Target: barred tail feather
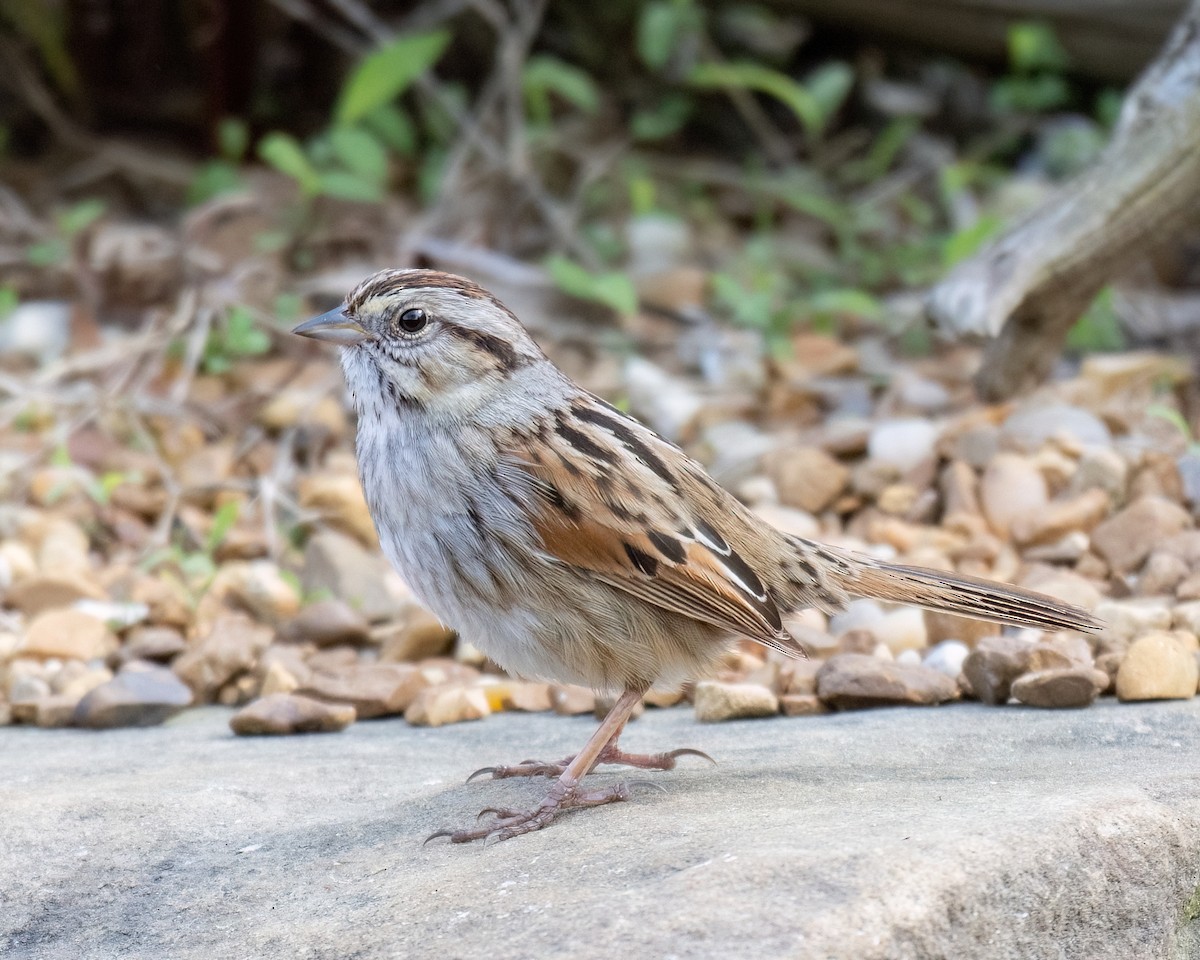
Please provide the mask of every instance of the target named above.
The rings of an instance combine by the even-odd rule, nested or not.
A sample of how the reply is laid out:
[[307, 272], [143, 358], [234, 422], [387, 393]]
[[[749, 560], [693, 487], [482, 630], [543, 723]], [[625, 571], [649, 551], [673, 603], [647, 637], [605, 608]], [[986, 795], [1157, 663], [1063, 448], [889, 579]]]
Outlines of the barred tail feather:
[[1012, 625], [1093, 633], [1103, 629], [1103, 623], [1085, 610], [1033, 591], [957, 573], [890, 563], [865, 557], [844, 557], [850, 562], [835, 568], [835, 575], [846, 594], [914, 605], [936, 611]]
[[906, 604], [971, 618], [1022, 626], [1098, 633], [1105, 625], [1085, 610], [1030, 590], [957, 573], [892, 563], [797, 537], [788, 537], [795, 550], [785, 568], [785, 599], [795, 607], [812, 605], [830, 611], [841, 608], [852, 596]]

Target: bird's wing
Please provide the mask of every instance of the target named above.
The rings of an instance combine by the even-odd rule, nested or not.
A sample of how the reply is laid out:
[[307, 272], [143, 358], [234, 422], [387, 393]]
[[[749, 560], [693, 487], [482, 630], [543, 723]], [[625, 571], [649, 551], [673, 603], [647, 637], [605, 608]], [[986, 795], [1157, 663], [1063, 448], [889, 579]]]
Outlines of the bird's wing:
[[757, 574], [717, 531], [722, 518], [698, 516], [699, 507], [687, 491], [703, 473], [680, 451], [637, 422], [587, 395], [530, 432], [516, 435], [503, 456], [507, 469], [520, 471], [529, 483], [531, 522], [540, 537], [545, 558], [570, 566], [658, 607], [723, 628], [773, 646], [793, 648], [796, 642], [783, 630], [779, 609]]

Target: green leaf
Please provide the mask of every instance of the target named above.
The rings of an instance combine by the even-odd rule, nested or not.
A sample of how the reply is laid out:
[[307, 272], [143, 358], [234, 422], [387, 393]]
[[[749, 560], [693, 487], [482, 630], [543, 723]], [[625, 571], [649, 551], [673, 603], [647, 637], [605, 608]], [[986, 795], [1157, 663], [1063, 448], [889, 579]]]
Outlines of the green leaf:
[[870, 320], [877, 320], [882, 314], [883, 308], [877, 299], [865, 291], [857, 289], [831, 289], [816, 294], [809, 299], [809, 307], [814, 313], [857, 316]]
[[637, 294], [632, 282], [625, 274], [618, 272], [594, 274], [563, 256], [555, 254], [545, 262], [545, 266], [558, 287], [569, 295], [603, 304], [622, 314], [633, 314], [637, 308]]
[[1002, 219], [994, 214], [986, 214], [981, 216], [972, 224], [950, 235], [943, 244], [942, 259], [945, 266], [950, 267], [973, 255], [982, 245], [999, 231], [1003, 224]]
[[106, 204], [104, 200], [97, 198], [91, 198], [80, 201], [58, 215], [57, 219], [59, 230], [68, 238], [77, 235], [101, 217], [106, 212]]
[[804, 86], [816, 102], [820, 115], [820, 129], [823, 129], [842, 106], [854, 84], [854, 71], [848, 64], [838, 61], [833, 61], [823, 65], [812, 72], [806, 79]]
[[211, 555], [222, 545], [239, 516], [240, 510], [240, 505], [238, 501], [232, 500], [221, 505], [216, 512], [206, 540], [205, 552]]
[[444, 29], [423, 33], [417, 33], [401, 36], [370, 54], [359, 64], [344, 85], [336, 110], [336, 119], [341, 123], [355, 123], [376, 108], [391, 101], [402, 93], [416, 79], [436, 63], [445, 50], [451, 38], [450, 32]]
[[415, 155], [417, 150], [417, 135], [415, 126], [407, 114], [393, 104], [384, 104], [367, 114], [362, 122], [380, 141], [402, 156], [411, 157]]
[[320, 190], [320, 176], [309, 160], [299, 142], [289, 134], [277, 131], [266, 134], [259, 143], [257, 150], [259, 157], [266, 163], [281, 173], [294, 179], [306, 196], [315, 196]]
[[1153, 416], [1166, 421], [1176, 428], [1186, 440], [1191, 440], [1191, 428], [1182, 414], [1175, 408], [1159, 403], [1148, 405], [1145, 411], [1147, 415]]
[[361, 127], [349, 126], [339, 126], [330, 131], [330, 140], [334, 154], [340, 163], [360, 178], [381, 186], [387, 177], [388, 169], [387, 153], [383, 145], [370, 133]]
[[14, 310], [19, 304], [19, 295], [15, 287], [9, 284], [0, 285], [0, 321]]
[[599, 103], [599, 92], [591, 77], [583, 70], [556, 57], [546, 54], [536, 54], [529, 57], [522, 73], [522, 86], [529, 114], [535, 121], [544, 123], [550, 121], [551, 111], [549, 95], [553, 94], [572, 104], [586, 114], [594, 113]]
[[230, 311], [225, 324], [222, 346], [229, 355], [235, 357], [260, 355], [270, 350], [270, 336], [258, 326], [249, 310], [240, 306], [234, 306]]
[[745, 61], [733, 63], [710, 63], [697, 65], [688, 78], [692, 85], [703, 89], [746, 90], [766, 94], [779, 100], [789, 108], [808, 132], [814, 135], [820, 131], [824, 121], [820, 103], [807, 89], [784, 74], [755, 63]]
[[242, 185], [241, 177], [237, 169], [231, 162], [224, 160], [213, 160], [201, 166], [188, 186], [185, 201], [190, 205], [197, 205], [219, 195], [240, 189]]
[[221, 120], [217, 129], [217, 140], [220, 156], [231, 163], [238, 163], [244, 159], [249, 143], [249, 130], [245, 121], [237, 117], [226, 117]]
[[636, 42], [638, 53], [644, 63], [652, 69], [657, 70], [665, 66], [669, 60], [685, 21], [681, 13], [686, 11], [684, 5], [663, 0], [646, 4], [643, 8], [637, 24]]
[[320, 193], [327, 196], [352, 202], [377, 203], [383, 198], [383, 191], [380, 184], [348, 171], [340, 170], [331, 170], [320, 174]]
[[69, 252], [66, 244], [62, 239], [55, 238], [35, 243], [26, 248], [26, 259], [31, 265], [39, 267], [48, 267], [62, 263], [67, 259]]
[[1126, 338], [1112, 302], [1112, 288], [1106, 287], [1100, 292], [1092, 303], [1069, 331], [1066, 342], [1068, 348], [1080, 352], [1118, 351], [1126, 348]]
[[673, 135], [683, 128], [693, 109], [693, 102], [691, 98], [680, 94], [667, 94], [655, 106], [636, 110], [630, 120], [630, 133], [638, 141], [657, 141]]
[[1015, 72], [1028, 74], [1038, 71], [1060, 72], [1068, 66], [1069, 57], [1059, 42], [1052, 26], [1043, 22], [1023, 22], [1011, 25], [1008, 32], [1008, 46], [1010, 63]]

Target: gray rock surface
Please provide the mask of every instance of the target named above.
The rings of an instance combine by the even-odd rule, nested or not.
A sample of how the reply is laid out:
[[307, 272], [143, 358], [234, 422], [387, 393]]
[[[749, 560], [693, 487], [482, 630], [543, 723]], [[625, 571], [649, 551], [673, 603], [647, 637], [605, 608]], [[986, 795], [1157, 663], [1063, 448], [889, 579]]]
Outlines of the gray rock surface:
[[1200, 956], [1200, 700], [1053, 712], [967, 705], [700, 725], [686, 709], [646, 712], [621, 741], [628, 750], [695, 746], [721, 761], [716, 769], [698, 762], [661, 774], [632, 773], [666, 788], [639, 790], [632, 801], [570, 815], [546, 831], [488, 847], [420, 843], [439, 826], [466, 824], [484, 805], [531, 805], [546, 781], [462, 782], [477, 767], [529, 757], [556, 758], [583, 744], [594, 721], [517, 713], [440, 729], [412, 728], [395, 719], [357, 724], [342, 734], [300, 738], [235, 738], [224, 709], [191, 710], [162, 727], [112, 732], [0, 728], [0, 955], [7, 960], [75, 958], [461, 958], [789, 957], [804, 960], [920, 960], [924, 958], [1183, 958]]

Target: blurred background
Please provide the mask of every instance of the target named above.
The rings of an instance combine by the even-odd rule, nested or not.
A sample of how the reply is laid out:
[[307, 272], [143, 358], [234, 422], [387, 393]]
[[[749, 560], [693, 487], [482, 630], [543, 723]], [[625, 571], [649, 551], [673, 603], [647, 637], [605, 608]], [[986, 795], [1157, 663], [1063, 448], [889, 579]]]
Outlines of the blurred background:
[[[767, 519], [795, 532], [1038, 587], [1087, 606], [1140, 593], [1200, 599], [1199, 551], [1154, 549], [1191, 525], [1200, 494], [1193, 354], [1200, 313], [1191, 212], [1196, 191], [1195, 9], [1178, 0], [908, 0], [617, 0], [601, 4], [515, 0], [0, 0], [0, 662], [0, 718], [71, 723], [81, 695], [133, 662], [171, 665], [197, 700], [239, 704], [357, 664], [456, 656], [449, 664], [486, 670], [484, 658], [424, 615], [382, 561], [355, 475], [350, 418], [335, 358], [286, 332], [379, 267], [426, 265], [470, 276], [504, 299], [570, 374], [683, 446]], [[977, 638], [980, 627], [876, 611], [835, 629], [817, 614], [795, 625], [818, 654], [866, 624], [893, 655]], [[63, 625], [33, 626], [82, 602], [105, 626], [83, 650]]]

